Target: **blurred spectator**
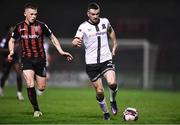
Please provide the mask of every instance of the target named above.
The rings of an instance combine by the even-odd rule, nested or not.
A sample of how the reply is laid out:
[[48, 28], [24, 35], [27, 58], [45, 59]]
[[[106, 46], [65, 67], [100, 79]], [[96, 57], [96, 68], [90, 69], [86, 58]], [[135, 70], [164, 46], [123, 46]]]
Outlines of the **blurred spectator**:
[[9, 74], [12, 67], [14, 68], [16, 74], [17, 82], [17, 98], [20, 100], [24, 100], [24, 98], [22, 94], [22, 79], [20, 67], [21, 65], [20, 66], [20, 61], [21, 61], [18, 54], [18, 48], [19, 50], [17, 42], [15, 44], [15, 48], [14, 52], [15, 50], [14, 56], [13, 54], [14, 60], [11, 62], [9, 62], [7, 57], [8, 57], [9, 52], [8, 47], [8, 42], [10, 38], [11, 34], [14, 29], [14, 27], [12, 26], [10, 26], [7, 28], [8, 32], [6, 36], [0, 40], [0, 50], [2, 58], [2, 75], [0, 81], [0, 96], [4, 96], [3, 90], [7, 79], [8, 79]]

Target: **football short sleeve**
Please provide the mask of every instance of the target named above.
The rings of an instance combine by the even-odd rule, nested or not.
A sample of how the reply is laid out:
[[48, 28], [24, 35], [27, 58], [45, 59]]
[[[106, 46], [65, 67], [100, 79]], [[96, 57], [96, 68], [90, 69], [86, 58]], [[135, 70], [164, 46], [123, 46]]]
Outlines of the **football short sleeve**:
[[113, 29], [108, 19], [106, 17], [107, 25], [107, 30], [110, 34]]
[[17, 25], [11, 35], [12, 38], [17, 39], [18, 39], [20, 35], [18, 30], [18, 26]]
[[52, 33], [52, 32], [46, 24], [43, 24], [43, 32], [46, 37], [49, 37]]
[[79, 26], [77, 31], [75, 37], [82, 39], [83, 37], [83, 30], [82, 26]]

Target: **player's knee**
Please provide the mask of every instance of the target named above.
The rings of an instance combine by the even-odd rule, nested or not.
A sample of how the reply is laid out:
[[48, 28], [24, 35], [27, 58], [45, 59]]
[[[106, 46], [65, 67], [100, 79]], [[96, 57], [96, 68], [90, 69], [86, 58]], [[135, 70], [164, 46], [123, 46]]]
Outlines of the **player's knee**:
[[108, 85], [112, 85], [116, 84], [116, 81], [114, 80], [108, 80], [107, 83], [108, 81]]
[[100, 102], [102, 102], [104, 99], [104, 92], [97, 92], [96, 99]]
[[41, 84], [43, 85], [38, 85], [38, 90], [43, 91], [46, 89], [46, 84]]
[[118, 87], [116, 83], [112, 84], [110, 84], [109, 87], [112, 91], [117, 91], [118, 89]]
[[27, 88], [33, 88], [34, 86], [34, 82], [30, 82], [29, 84], [27, 81]]
[[27, 88], [33, 88], [35, 85], [34, 80], [26, 79]]

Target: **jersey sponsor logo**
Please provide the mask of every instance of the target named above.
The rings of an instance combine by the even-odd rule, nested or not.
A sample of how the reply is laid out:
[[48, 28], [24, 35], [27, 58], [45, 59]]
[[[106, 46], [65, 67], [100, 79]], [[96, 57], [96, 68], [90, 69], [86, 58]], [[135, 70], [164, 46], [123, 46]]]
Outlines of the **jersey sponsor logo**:
[[21, 38], [26, 39], [31, 38], [32, 39], [39, 38], [39, 35], [21, 35]]
[[25, 28], [21, 28], [20, 31], [25, 31], [26, 29]]
[[106, 34], [106, 31], [102, 32], [97, 32], [96, 35], [98, 36]]
[[100, 36], [106, 34], [106, 31], [102, 32], [98, 32], [89, 34], [89, 37]]

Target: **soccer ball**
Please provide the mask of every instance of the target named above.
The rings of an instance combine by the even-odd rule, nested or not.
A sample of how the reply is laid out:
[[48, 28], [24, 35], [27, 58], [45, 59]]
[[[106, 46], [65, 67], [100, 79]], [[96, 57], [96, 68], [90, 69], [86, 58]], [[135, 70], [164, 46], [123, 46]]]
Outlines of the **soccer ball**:
[[138, 120], [138, 113], [136, 109], [134, 108], [128, 107], [128, 109], [127, 107], [123, 113], [123, 117], [125, 121], [134, 121]]

